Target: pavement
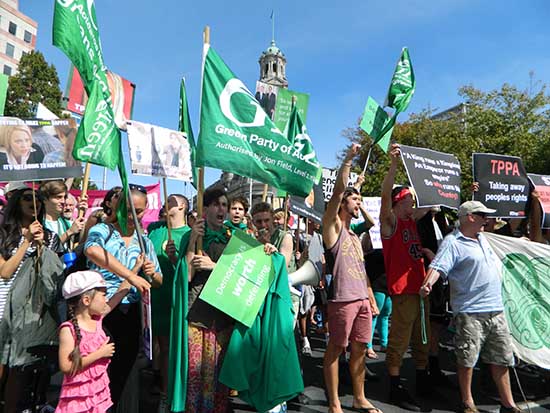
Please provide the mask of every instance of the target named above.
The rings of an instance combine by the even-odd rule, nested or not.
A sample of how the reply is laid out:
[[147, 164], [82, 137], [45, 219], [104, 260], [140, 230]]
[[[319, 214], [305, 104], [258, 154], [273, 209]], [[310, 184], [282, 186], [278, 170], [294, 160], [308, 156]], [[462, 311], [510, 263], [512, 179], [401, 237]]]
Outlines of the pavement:
[[[307, 404], [292, 401], [287, 404], [287, 412], [322, 413], [328, 412], [328, 405], [325, 397], [322, 366], [325, 345], [324, 337], [312, 333], [310, 340], [313, 355], [302, 357], [305, 389], [304, 393], [307, 397]], [[515, 400], [525, 411], [533, 413], [550, 412], [550, 372], [531, 367], [519, 366], [517, 371], [523, 390], [527, 397], [528, 403], [524, 402], [512, 369], [511, 378]], [[429, 398], [420, 399], [425, 411], [440, 412], [455, 412], [459, 402], [459, 397], [454, 356], [451, 345], [441, 347], [439, 356], [442, 369], [454, 386], [453, 388], [435, 387]], [[135, 388], [139, 387], [139, 398], [132, 394], [123, 408], [118, 411], [124, 413], [156, 413], [159, 395], [155, 377], [147, 361], [142, 359], [136, 365], [132, 380]], [[366, 380], [365, 389], [366, 397], [385, 413], [392, 413], [405, 411], [388, 403], [389, 380], [386, 374], [384, 353], [377, 351], [379, 358], [375, 360], [368, 360], [367, 365], [370, 370], [377, 374], [377, 378]], [[498, 412], [499, 401], [487, 368], [477, 367], [474, 372], [473, 387], [473, 395], [480, 412]], [[339, 394], [344, 412], [352, 413], [352, 390], [346, 365], [341, 365]], [[414, 389], [415, 371], [410, 354], [406, 353], [401, 374], [404, 384], [413, 393]], [[238, 398], [231, 398], [231, 412], [240, 413], [257, 411]], [[61, 381], [55, 379], [50, 394], [55, 394]], [[379, 351], [379, 346], [375, 345], [374, 349]]]

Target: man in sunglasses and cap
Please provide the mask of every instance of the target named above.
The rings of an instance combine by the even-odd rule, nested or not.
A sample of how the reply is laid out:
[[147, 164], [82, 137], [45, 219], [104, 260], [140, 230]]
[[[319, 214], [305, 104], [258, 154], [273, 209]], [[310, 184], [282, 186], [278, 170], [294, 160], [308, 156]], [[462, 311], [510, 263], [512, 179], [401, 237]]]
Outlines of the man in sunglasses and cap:
[[501, 292], [500, 261], [492, 250], [483, 234], [483, 228], [487, 222], [487, 215], [495, 213], [494, 209], [487, 208], [480, 201], [467, 201], [461, 205], [458, 211], [460, 226], [445, 238], [430, 266], [427, 276], [419, 292], [424, 297], [430, 293], [432, 287], [440, 276], [448, 278], [451, 289], [451, 304], [453, 311], [456, 332], [455, 337], [455, 348], [459, 384], [461, 396], [461, 405], [459, 411], [466, 413], [478, 413], [472, 397], [471, 388], [473, 369], [479, 357], [491, 366], [492, 375], [498, 390], [501, 402], [500, 413], [513, 413], [522, 411], [515, 405], [511, 391], [508, 367], [513, 365], [514, 361], [511, 338], [503, 311], [504, 310]]
[[[400, 372], [403, 356], [410, 344], [412, 348], [412, 355], [416, 369], [416, 395], [429, 396], [430, 390], [427, 369], [429, 354], [428, 339], [425, 345], [422, 339], [422, 323], [421, 298], [418, 292], [425, 278], [424, 255], [433, 257], [433, 253], [422, 246], [415, 222], [423, 217], [430, 208], [415, 208], [415, 202], [412, 190], [405, 186], [394, 186], [400, 155], [399, 145], [393, 144], [390, 151], [391, 163], [382, 185], [380, 220], [382, 244], [387, 280], [388, 292], [392, 299], [392, 319], [386, 356], [386, 362], [390, 379], [390, 402], [404, 409], [412, 411], [421, 411], [421, 407], [401, 383]], [[429, 300], [424, 300], [424, 316], [429, 314]], [[429, 340], [429, 323], [426, 319], [426, 334]]]

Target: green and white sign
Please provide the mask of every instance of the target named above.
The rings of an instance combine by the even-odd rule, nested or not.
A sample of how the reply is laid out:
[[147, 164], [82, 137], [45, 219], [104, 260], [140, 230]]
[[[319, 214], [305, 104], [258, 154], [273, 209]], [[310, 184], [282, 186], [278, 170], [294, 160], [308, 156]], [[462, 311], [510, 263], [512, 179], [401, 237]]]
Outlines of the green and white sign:
[[[208, 166], [252, 178], [295, 195], [304, 197], [309, 194], [313, 186], [320, 179], [320, 166], [310, 141], [306, 146], [302, 140], [289, 141], [268, 116], [255, 98], [242, 82], [231, 71], [219, 56], [209, 45], [205, 45], [204, 55], [200, 126], [200, 133], [197, 145], [196, 162], [197, 166]], [[309, 139], [306, 135], [301, 138]]]
[[303, 122], [306, 123], [307, 111], [309, 103], [309, 95], [307, 94], [295, 92], [284, 88], [279, 88], [278, 90], [274, 115], [274, 123], [281, 131], [285, 130], [287, 124], [290, 118], [292, 107], [292, 98], [295, 97], [296, 101], [295, 105], [300, 116]]
[[393, 130], [393, 126], [384, 134], [382, 134], [384, 128], [390, 120], [388, 114], [377, 103], [373, 98], [369, 96], [362, 119], [360, 126], [373, 140], [376, 143], [380, 142], [380, 146], [386, 147], [389, 143]]
[[484, 233], [491, 247], [502, 262], [502, 294], [506, 318], [512, 337], [512, 346], [515, 354], [522, 360], [546, 369], [550, 369], [550, 264], [550, 246], [516, 238], [498, 235], [490, 233]]
[[8, 82], [9, 77], [7, 75], [1, 74], [0, 75], [0, 115], [4, 116], [4, 111], [7, 94], [9, 80]]
[[264, 245], [242, 231], [235, 231], [204, 287], [199, 297], [213, 306], [227, 314], [248, 327], [251, 327], [275, 277], [271, 256], [264, 253]]

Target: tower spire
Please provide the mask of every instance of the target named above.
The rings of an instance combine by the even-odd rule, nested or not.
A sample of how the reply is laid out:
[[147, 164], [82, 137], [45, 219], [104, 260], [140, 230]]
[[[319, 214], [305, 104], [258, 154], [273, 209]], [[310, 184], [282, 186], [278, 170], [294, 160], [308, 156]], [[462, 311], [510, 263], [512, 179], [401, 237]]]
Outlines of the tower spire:
[[275, 45], [275, 14], [273, 8], [271, 13], [272, 27], [272, 39], [271, 44], [274, 45]]

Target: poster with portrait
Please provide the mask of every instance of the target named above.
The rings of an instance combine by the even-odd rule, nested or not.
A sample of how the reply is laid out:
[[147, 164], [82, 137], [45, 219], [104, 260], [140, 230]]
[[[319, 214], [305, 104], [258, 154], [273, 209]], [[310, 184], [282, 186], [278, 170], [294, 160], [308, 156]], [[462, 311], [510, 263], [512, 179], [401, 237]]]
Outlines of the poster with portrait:
[[41, 120], [37, 119], [23, 120], [12, 117], [0, 117], [0, 182], [15, 181], [37, 181], [82, 176], [82, 165], [72, 157], [72, 151], [77, 129], [76, 123], [71, 119]]
[[539, 202], [541, 206], [542, 210], [542, 218], [541, 227], [546, 229], [550, 228], [550, 175], [546, 175], [534, 174], [528, 173], [527, 175], [531, 183], [535, 190], [538, 194]]
[[163, 177], [192, 182], [192, 171], [190, 151], [190, 147], [185, 133], [176, 131], [161, 127], [134, 121], [130, 121], [127, 126], [131, 163], [131, 169], [133, 174]]
[[[126, 122], [132, 118], [133, 105], [136, 85], [117, 74], [107, 70], [106, 76], [111, 93], [113, 109], [115, 117], [115, 122], [119, 128], [125, 130], [126, 126]], [[71, 71], [66, 94], [68, 99], [67, 106], [67, 110], [78, 115], [83, 115], [88, 99], [85, 89], [78, 70], [73, 66]]]
[[293, 96], [296, 100], [296, 106], [303, 122], [306, 123], [308, 104], [309, 106], [309, 94], [292, 91], [287, 89], [272, 85], [263, 82], [257, 81], [256, 86], [255, 98], [280, 131], [284, 131], [289, 119], [292, 108], [292, 102]]

